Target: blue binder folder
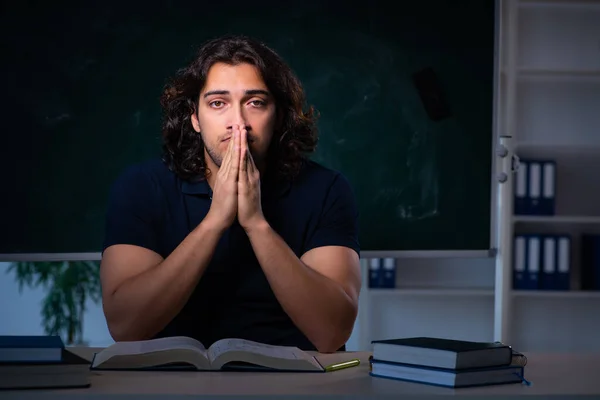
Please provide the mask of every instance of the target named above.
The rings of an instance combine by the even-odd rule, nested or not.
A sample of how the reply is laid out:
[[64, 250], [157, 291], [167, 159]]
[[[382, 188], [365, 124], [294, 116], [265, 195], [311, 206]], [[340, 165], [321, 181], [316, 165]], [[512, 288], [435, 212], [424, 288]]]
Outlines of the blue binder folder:
[[555, 278], [555, 290], [571, 290], [571, 270], [572, 272], [571, 263], [571, 237], [568, 235], [558, 235], [557, 257], [557, 266]]
[[517, 290], [535, 290], [539, 288], [539, 280], [541, 263], [542, 249], [542, 239], [539, 235], [529, 234], [520, 234], [515, 236], [513, 270], [513, 288]]
[[525, 285], [526, 263], [526, 253], [527, 239], [525, 235], [516, 235], [514, 239], [513, 252], [513, 288], [518, 290], [519, 289], [524, 289]]
[[581, 288], [584, 290], [600, 290], [600, 235], [594, 234], [584, 234], [582, 237], [581, 249], [582, 253], [581, 258]]
[[382, 288], [383, 274], [382, 267], [380, 258], [370, 258], [369, 261], [369, 273], [368, 288]]
[[545, 235], [543, 238], [542, 254], [543, 252], [542, 267], [540, 275], [540, 289], [547, 290], [555, 290], [557, 285], [557, 261], [558, 250], [557, 237], [554, 235]]
[[555, 215], [555, 204], [556, 182], [556, 161], [543, 161], [541, 174], [542, 180], [542, 191], [539, 206], [539, 213], [545, 215]]
[[540, 289], [549, 290], [570, 290], [571, 266], [571, 239], [569, 235], [565, 234], [559, 235], [544, 235], [542, 250], [543, 255], [542, 260], [542, 265], [540, 277]]
[[386, 288], [395, 288], [396, 284], [396, 264], [394, 258], [383, 258], [382, 273], [381, 287]]
[[520, 160], [519, 165], [514, 183], [514, 202], [513, 213], [516, 215], [555, 215], [556, 175], [556, 162], [552, 160], [530, 159], [524, 160]]
[[533, 160], [529, 162], [528, 197], [527, 210], [528, 214], [537, 215], [542, 214], [541, 210], [542, 174], [542, 167], [541, 162]]
[[520, 160], [516, 175], [514, 182], [514, 200], [513, 211], [514, 215], [524, 215], [528, 214], [528, 205], [527, 207], [528, 199], [528, 162], [525, 160]]

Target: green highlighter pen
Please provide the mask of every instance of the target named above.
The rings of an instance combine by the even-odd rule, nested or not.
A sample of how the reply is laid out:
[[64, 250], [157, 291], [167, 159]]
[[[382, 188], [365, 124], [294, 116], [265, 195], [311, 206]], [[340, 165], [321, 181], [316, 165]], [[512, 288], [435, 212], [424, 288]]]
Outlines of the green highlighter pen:
[[357, 366], [361, 363], [359, 359], [354, 359], [352, 360], [340, 363], [333, 364], [326, 367], [325, 368], [325, 372], [330, 372], [339, 370], [352, 367]]

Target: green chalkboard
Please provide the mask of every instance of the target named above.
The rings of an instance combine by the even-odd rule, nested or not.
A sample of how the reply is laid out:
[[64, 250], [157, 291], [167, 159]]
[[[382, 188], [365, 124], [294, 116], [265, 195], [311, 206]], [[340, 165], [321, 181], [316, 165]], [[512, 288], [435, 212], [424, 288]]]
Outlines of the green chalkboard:
[[[293, 1], [229, 2], [167, 1], [108, 1], [96, 2], [41, 2], [37, 5], [15, 2], [5, 5], [1, 20], [3, 94], [1, 151], [2, 191], [0, 198], [0, 254], [97, 252], [101, 249], [107, 193], [111, 183], [125, 166], [160, 154], [160, 111], [158, 99], [167, 78], [191, 59], [198, 45], [207, 38], [226, 33], [242, 33], [256, 36], [275, 48], [290, 64], [304, 83], [308, 99], [320, 112], [320, 143], [314, 159], [345, 174], [353, 185], [360, 209], [360, 239], [363, 250], [472, 250], [489, 248], [494, 45], [494, 1], [487, 1], [351, 2]], [[412, 74], [428, 67], [434, 72], [451, 115], [438, 121], [429, 117], [412, 80]]]

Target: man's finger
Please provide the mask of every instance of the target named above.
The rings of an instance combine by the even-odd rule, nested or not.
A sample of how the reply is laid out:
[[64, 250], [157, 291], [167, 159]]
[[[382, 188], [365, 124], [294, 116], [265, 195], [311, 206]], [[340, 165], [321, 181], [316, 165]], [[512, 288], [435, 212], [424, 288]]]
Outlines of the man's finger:
[[226, 174], [228, 170], [231, 161], [231, 157], [233, 146], [233, 136], [232, 136], [229, 141], [224, 157], [221, 164], [220, 170], [221, 170]]
[[233, 144], [233, 150], [231, 156], [231, 165], [228, 172], [228, 179], [236, 181], [238, 178], [239, 169], [240, 149], [240, 133], [239, 129], [236, 124], [233, 128], [233, 138], [232, 136]]
[[251, 153], [248, 149], [247, 159], [248, 169], [248, 170], [249, 173], [253, 173], [257, 171], [258, 169], [255, 164]]
[[[248, 154], [247, 131], [244, 127], [241, 131], [241, 138], [240, 143], [241, 141], [240, 168], [240, 172], [242, 175], [246, 174], [247, 170]], [[244, 176], [240, 176], [240, 180], [247, 178]]]
[[227, 176], [231, 161], [231, 156], [233, 145], [233, 136], [232, 136], [228, 144], [227, 149], [223, 158], [221, 162], [221, 166], [219, 168], [219, 175], [222, 176]]

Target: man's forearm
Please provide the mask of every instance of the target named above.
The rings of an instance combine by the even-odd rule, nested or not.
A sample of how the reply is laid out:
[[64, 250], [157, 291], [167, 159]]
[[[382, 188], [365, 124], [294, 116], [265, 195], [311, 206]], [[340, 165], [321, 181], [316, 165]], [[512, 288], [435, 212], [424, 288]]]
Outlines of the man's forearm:
[[294, 253], [285, 242], [265, 221], [260, 227], [248, 231], [248, 235], [256, 256], [276, 297], [284, 310], [296, 325], [316, 347], [320, 352], [328, 352], [335, 351], [346, 342], [352, 330], [356, 315], [356, 308], [351, 298], [340, 285], [304, 264]]
[[191, 232], [169, 256], [159, 264], [131, 278], [120, 285], [110, 298], [109, 303], [112, 318], [108, 321], [111, 326], [111, 331], [117, 340], [142, 340], [150, 338], [166, 326], [183, 308], [204, 272], [212, 257], [223, 230], [207, 221], [203, 221]]

